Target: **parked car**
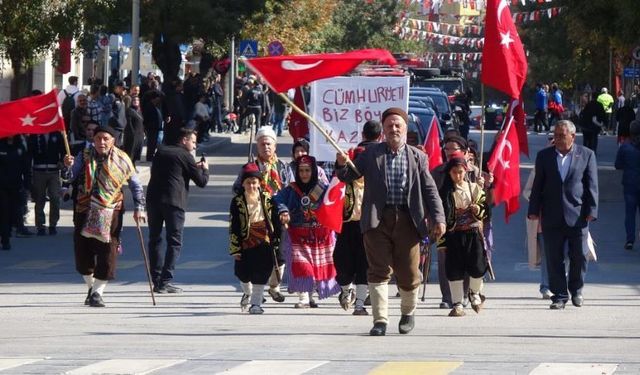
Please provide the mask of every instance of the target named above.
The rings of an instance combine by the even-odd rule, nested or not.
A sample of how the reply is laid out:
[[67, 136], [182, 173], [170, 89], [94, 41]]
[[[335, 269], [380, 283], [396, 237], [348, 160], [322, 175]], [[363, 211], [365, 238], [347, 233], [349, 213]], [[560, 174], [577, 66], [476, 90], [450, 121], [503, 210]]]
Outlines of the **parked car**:
[[[436, 114], [431, 108], [421, 107], [415, 107], [409, 106], [408, 114], [409, 114], [408, 132], [407, 137], [407, 143], [411, 145], [423, 145], [431, 125]], [[440, 127], [440, 137], [443, 137], [442, 127]]]
[[458, 128], [459, 122], [455, 119], [451, 105], [447, 96], [443, 91], [432, 88], [410, 88], [409, 100], [418, 100], [430, 97], [434, 104], [442, 128], [447, 129], [451, 127]]

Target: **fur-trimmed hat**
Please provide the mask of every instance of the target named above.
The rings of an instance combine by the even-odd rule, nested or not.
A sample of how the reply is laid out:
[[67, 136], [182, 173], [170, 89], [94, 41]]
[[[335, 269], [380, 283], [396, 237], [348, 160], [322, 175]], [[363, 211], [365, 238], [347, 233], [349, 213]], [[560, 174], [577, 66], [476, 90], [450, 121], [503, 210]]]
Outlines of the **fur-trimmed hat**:
[[257, 132], [256, 139], [257, 140], [258, 140], [263, 137], [268, 137], [272, 138], [276, 143], [277, 141], [277, 137], [275, 132], [271, 126], [261, 126]]
[[241, 180], [243, 183], [245, 179], [253, 177], [258, 178], [260, 181], [262, 178], [262, 174], [257, 164], [252, 162], [245, 164], [242, 168], [242, 173]]

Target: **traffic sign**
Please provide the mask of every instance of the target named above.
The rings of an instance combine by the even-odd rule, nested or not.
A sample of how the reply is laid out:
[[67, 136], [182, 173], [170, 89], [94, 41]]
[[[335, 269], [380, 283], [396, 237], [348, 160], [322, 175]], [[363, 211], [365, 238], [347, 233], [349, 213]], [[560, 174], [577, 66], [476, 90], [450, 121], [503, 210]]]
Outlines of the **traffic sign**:
[[640, 68], [629, 67], [625, 67], [623, 73], [624, 77], [627, 78], [640, 78]]
[[241, 40], [239, 46], [239, 53], [241, 56], [248, 57], [257, 57], [258, 55], [258, 42], [255, 40]]
[[268, 53], [271, 56], [279, 56], [283, 54], [284, 52], [284, 47], [282, 43], [278, 40], [273, 40], [275, 41], [270, 42], [267, 47]]
[[636, 61], [640, 61], [640, 46], [639, 46], [635, 48], [634, 48], [632, 52], [632, 56]]
[[102, 50], [106, 49], [109, 45], [109, 37], [106, 35], [101, 35], [99, 38], [98, 43], [98, 47]]

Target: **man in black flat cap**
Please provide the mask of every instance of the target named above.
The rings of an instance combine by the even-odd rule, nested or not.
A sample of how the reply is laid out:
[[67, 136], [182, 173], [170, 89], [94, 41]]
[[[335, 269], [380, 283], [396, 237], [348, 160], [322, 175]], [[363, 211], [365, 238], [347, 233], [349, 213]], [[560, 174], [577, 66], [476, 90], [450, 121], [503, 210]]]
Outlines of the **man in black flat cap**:
[[135, 204], [134, 218], [135, 222], [146, 222], [143, 188], [136, 174], [132, 162], [126, 153], [113, 145], [120, 132], [108, 125], [99, 127], [95, 130], [94, 143], [85, 149], [76, 157], [68, 155], [64, 158], [65, 170], [64, 176], [70, 181], [77, 181], [77, 198], [74, 210], [74, 248], [76, 269], [82, 276], [89, 289], [84, 304], [93, 307], [105, 307], [102, 296], [108, 281], [114, 279], [124, 211], [124, 199], [122, 188], [127, 181]]
[[409, 333], [414, 327], [414, 314], [417, 304], [421, 275], [419, 270], [420, 242], [431, 231], [437, 239], [445, 233], [445, 220], [443, 206], [435, 183], [430, 174], [426, 154], [418, 149], [406, 144], [408, 114], [402, 108], [390, 108], [383, 112], [381, 119], [386, 142], [370, 146], [355, 159], [354, 163], [360, 174], [346, 166], [347, 156], [342, 154], [337, 155], [336, 172], [339, 179], [348, 183], [364, 175], [364, 191], [360, 223], [369, 264], [368, 279], [374, 323], [370, 336], [385, 336], [388, 322], [388, 285], [393, 271], [401, 298], [401, 317], [398, 330], [402, 334]]

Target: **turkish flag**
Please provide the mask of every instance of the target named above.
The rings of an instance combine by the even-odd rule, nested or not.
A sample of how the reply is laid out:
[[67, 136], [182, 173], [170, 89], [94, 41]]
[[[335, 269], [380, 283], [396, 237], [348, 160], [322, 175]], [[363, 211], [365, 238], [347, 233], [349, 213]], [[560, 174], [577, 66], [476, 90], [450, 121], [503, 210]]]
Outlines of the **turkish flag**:
[[520, 180], [519, 165], [519, 143], [516, 129], [513, 125], [514, 121], [512, 116], [506, 127], [505, 131], [499, 134], [498, 140], [491, 156], [488, 161], [488, 168], [494, 175], [494, 183], [495, 187], [493, 192], [495, 205], [505, 202], [505, 221], [508, 222], [510, 216], [519, 209]]
[[293, 88], [319, 79], [332, 77], [348, 73], [364, 61], [370, 60], [389, 65], [397, 65], [396, 61], [389, 51], [381, 49], [364, 49], [343, 53], [314, 54], [306, 55], [285, 55], [248, 59], [244, 61], [250, 69], [258, 73], [274, 91], [281, 93]]
[[514, 117], [514, 122], [517, 132], [519, 142], [520, 152], [528, 157], [529, 155], [528, 141], [526, 125], [526, 116], [524, 110], [524, 105], [521, 95], [519, 99], [513, 99], [509, 104], [506, 112], [507, 118]]
[[440, 145], [440, 136], [439, 125], [437, 117], [434, 114], [432, 122], [425, 140], [424, 149], [428, 156], [429, 170], [431, 171], [443, 163], [442, 152]]
[[511, 16], [508, 0], [487, 0], [484, 44], [482, 58], [482, 66], [481, 79], [482, 83], [505, 93], [512, 98], [519, 98], [523, 86], [525, 82], [528, 68], [524, 49]]
[[[296, 111], [292, 111], [289, 117], [289, 122], [288, 126], [290, 134], [295, 141], [301, 138], [307, 138], [309, 135], [309, 131], [308, 122], [307, 118], [302, 115]], [[302, 109], [306, 111], [306, 105], [301, 87], [297, 87], [295, 91], [294, 99], [294, 103], [297, 107]]]
[[340, 234], [342, 227], [344, 202], [345, 198], [346, 184], [334, 176], [331, 180], [329, 186], [324, 195], [322, 202], [315, 212], [318, 222], [324, 226]]
[[65, 131], [64, 122], [59, 112], [59, 105], [57, 101], [57, 93], [55, 89], [46, 94], [28, 97], [21, 99], [0, 104], [0, 138], [8, 137], [19, 134], [43, 134], [58, 131]]

